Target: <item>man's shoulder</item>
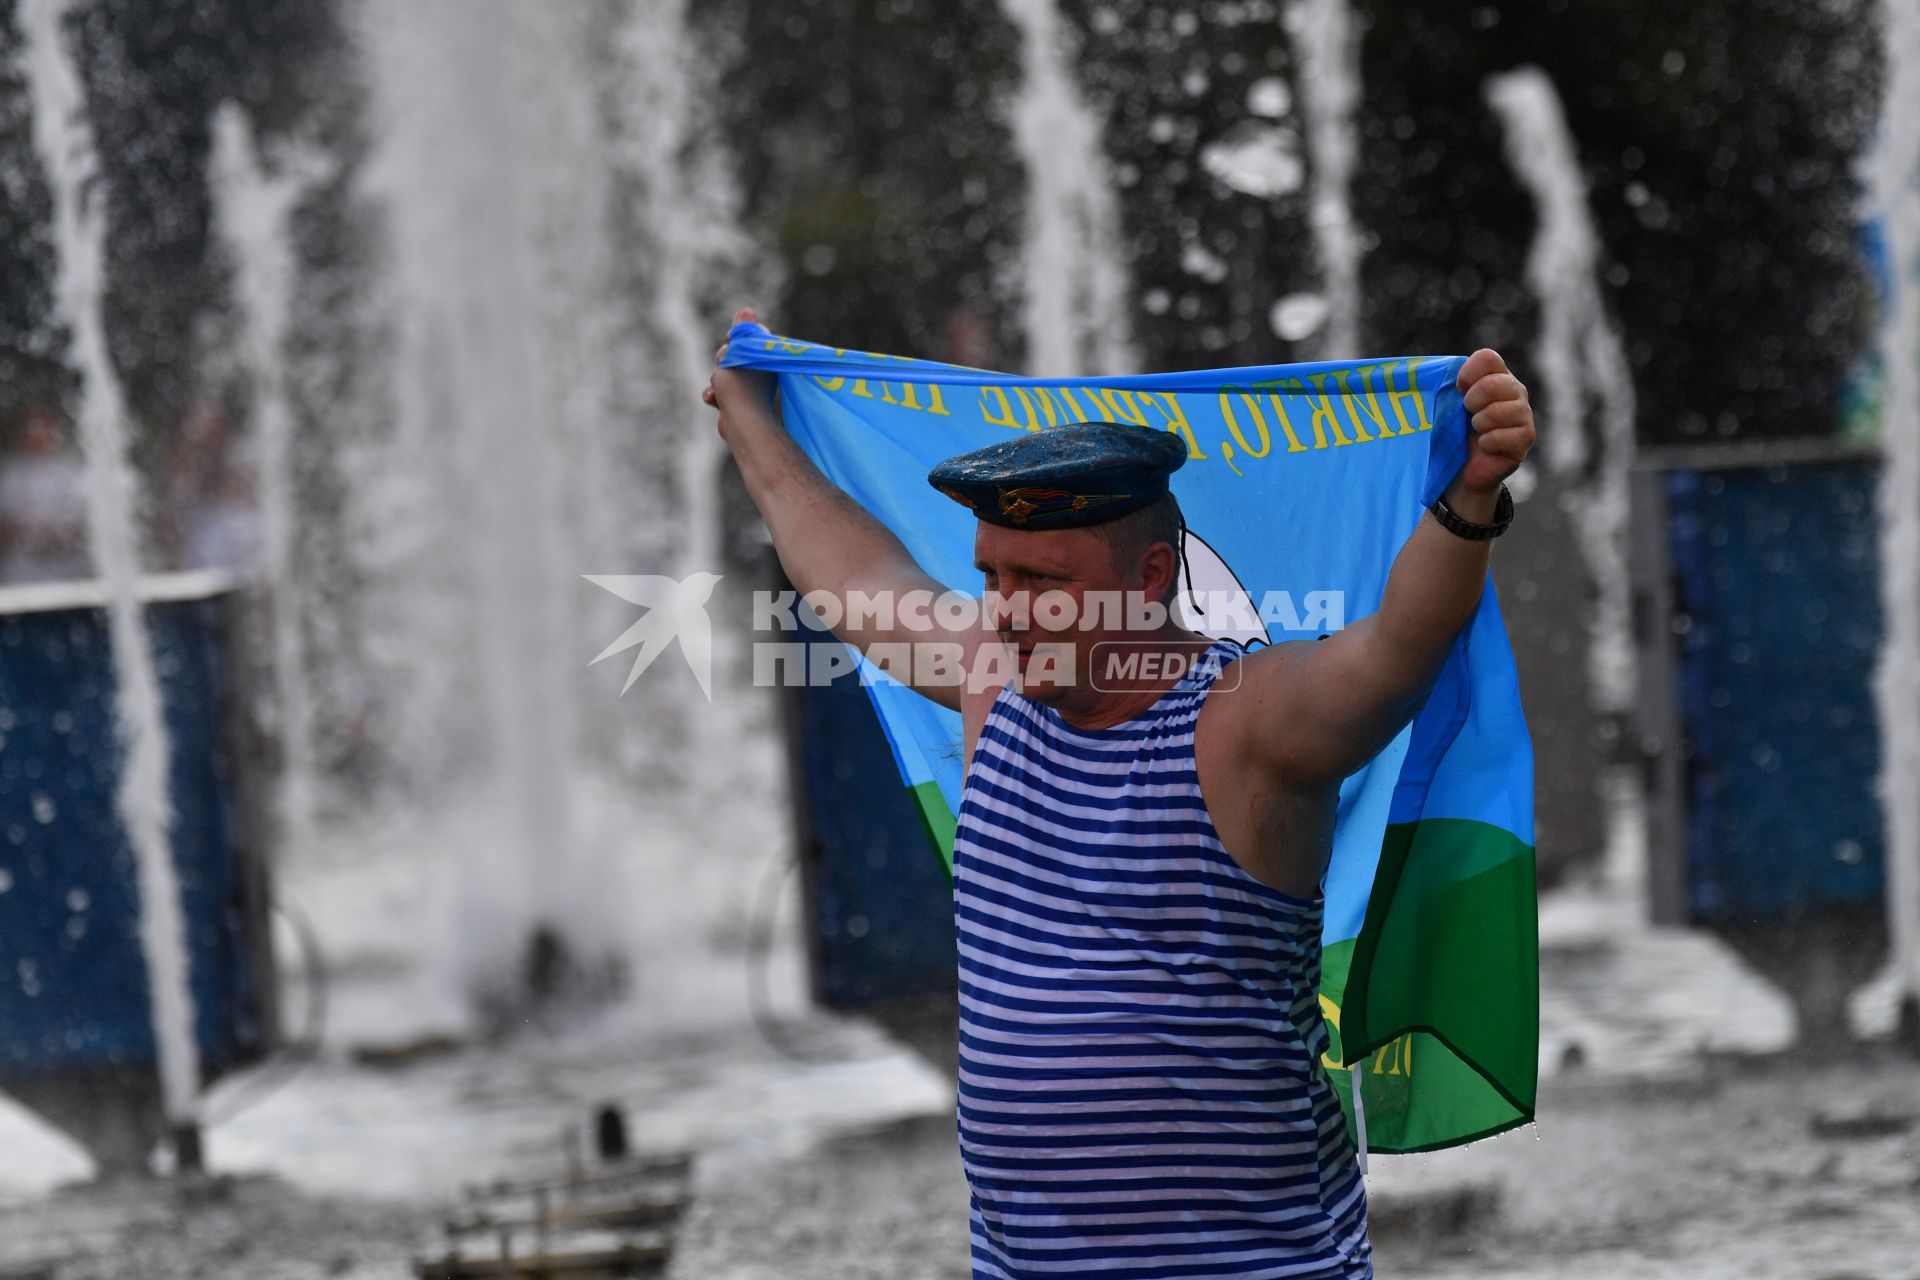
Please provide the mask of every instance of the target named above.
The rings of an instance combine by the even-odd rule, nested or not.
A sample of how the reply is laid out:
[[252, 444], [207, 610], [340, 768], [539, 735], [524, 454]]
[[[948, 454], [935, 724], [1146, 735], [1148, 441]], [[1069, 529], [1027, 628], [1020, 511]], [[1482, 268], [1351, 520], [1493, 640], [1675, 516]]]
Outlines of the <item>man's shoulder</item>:
[[1196, 748], [1217, 759], [1228, 758], [1250, 764], [1275, 755], [1276, 727], [1284, 723], [1289, 702], [1300, 681], [1316, 678], [1305, 661], [1312, 653], [1318, 639], [1303, 639], [1260, 647], [1231, 662], [1213, 684], [1196, 727]]
[[1225, 668], [1210, 695], [1222, 695], [1229, 701], [1254, 701], [1256, 695], [1301, 676], [1301, 666], [1321, 637], [1261, 646], [1247, 652]]

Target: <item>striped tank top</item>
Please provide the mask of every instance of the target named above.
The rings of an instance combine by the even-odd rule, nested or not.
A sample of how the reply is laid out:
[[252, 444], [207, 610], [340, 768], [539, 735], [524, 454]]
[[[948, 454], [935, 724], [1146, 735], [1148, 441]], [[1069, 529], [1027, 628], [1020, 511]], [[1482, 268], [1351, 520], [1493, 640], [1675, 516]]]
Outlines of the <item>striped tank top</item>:
[[1070, 1276], [1077, 1280], [1313, 1280], [1372, 1276], [1363, 1180], [1321, 1057], [1330, 1041], [1318, 1007], [1322, 900], [1305, 901], [1256, 882], [1223, 850], [1200, 794], [1194, 756], [1194, 723], [1214, 678], [1241, 651], [1220, 641], [1160, 700], [1134, 719], [1104, 730], [1080, 730], [1008, 687], [991, 706], [968, 770], [953, 849], [961, 1015], [957, 1123], [968, 1184], [975, 1280]]

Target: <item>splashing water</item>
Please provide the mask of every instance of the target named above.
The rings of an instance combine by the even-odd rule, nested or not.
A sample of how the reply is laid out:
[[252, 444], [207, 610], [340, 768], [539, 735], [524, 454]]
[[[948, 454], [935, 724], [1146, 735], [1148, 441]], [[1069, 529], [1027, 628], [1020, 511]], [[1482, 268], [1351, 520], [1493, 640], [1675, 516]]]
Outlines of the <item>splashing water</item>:
[[105, 224], [100, 205], [94, 142], [79, 74], [65, 40], [66, 0], [26, 0], [20, 13], [32, 107], [34, 142], [52, 189], [60, 308], [71, 330], [73, 353], [82, 374], [77, 415], [86, 468], [89, 542], [97, 574], [105, 584], [115, 678], [115, 720], [124, 755], [117, 796], [119, 814], [135, 856], [140, 905], [139, 935], [146, 967], [165, 1117], [176, 1130], [195, 1123], [199, 1073], [183, 916], [170, 840], [170, 747], [142, 604], [136, 529], [137, 477], [128, 460], [123, 395], [108, 348], [101, 308], [105, 277]]
[[1307, 146], [1313, 172], [1310, 208], [1310, 224], [1322, 266], [1328, 317], [1322, 355], [1327, 358], [1349, 359], [1359, 357], [1359, 263], [1363, 246], [1352, 217], [1349, 195], [1358, 146], [1353, 117], [1360, 98], [1359, 39], [1348, 0], [1298, 0], [1286, 10], [1286, 24], [1299, 57], [1301, 93], [1307, 124]]
[[308, 842], [313, 820], [315, 780], [312, 699], [301, 627], [303, 612], [302, 578], [294, 572], [295, 500], [291, 455], [292, 420], [286, 394], [282, 355], [295, 277], [288, 216], [317, 171], [313, 158], [303, 156], [276, 175], [262, 171], [248, 119], [238, 107], [228, 103], [215, 114], [211, 170], [218, 224], [234, 264], [244, 353], [253, 384], [254, 426], [258, 440], [263, 540], [261, 572], [270, 593], [274, 681], [283, 759], [283, 786], [280, 800], [282, 840], [296, 849]]
[[694, 98], [687, 59], [686, 5], [680, 0], [635, 0], [614, 38], [621, 85], [617, 107], [622, 165], [637, 179], [639, 206], [635, 221], [653, 236], [655, 280], [651, 319], [668, 352], [664, 370], [668, 403], [679, 406], [686, 430], [677, 441], [685, 531], [680, 574], [720, 569], [718, 474], [724, 460], [724, 446], [698, 399], [711, 370], [713, 350], [725, 333], [700, 313], [695, 295], [696, 269], [704, 259], [739, 250], [736, 201], [727, 175], [715, 171], [682, 175], [680, 155], [692, 132], [689, 116]]
[[589, 866], [575, 840], [569, 771], [577, 759], [571, 658], [583, 646], [569, 592], [581, 567], [571, 544], [565, 469], [571, 405], [564, 304], [590, 309], [592, 288], [563, 275], [570, 262], [587, 271], [604, 266], [605, 233], [594, 213], [601, 185], [592, 153], [593, 105], [577, 12], [566, 6], [392, 0], [365, 10], [378, 146], [367, 179], [389, 214], [392, 299], [397, 313], [396, 430], [361, 485], [373, 506], [366, 520], [386, 542], [378, 576], [399, 706], [394, 725], [405, 760], [434, 773], [422, 782], [442, 796], [470, 777], [481, 792], [462, 800], [492, 813], [486, 839], [470, 850], [455, 890], [460, 970], [475, 994], [515, 988], [514, 967], [545, 929], [575, 945], [599, 932]]
[[[677, 577], [723, 571], [725, 554], [721, 538], [720, 481], [727, 455], [712, 416], [699, 401], [724, 331], [721, 317], [703, 317], [697, 295], [704, 271], [716, 261], [743, 256], [748, 250], [740, 233], [737, 189], [721, 148], [690, 146], [696, 133], [692, 112], [696, 98], [685, 0], [634, 0], [617, 29], [613, 43], [618, 90], [614, 104], [615, 161], [634, 196], [634, 228], [647, 238], [652, 274], [648, 323], [660, 349], [652, 380], [670, 430], [669, 445], [676, 462], [682, 529]], [[680, 713], [692, 755], [714, 759], [740, 731], [732, 716], [735, 700], [693, 702], [693, 689], [683, 684]], [[719, 772], [697, 771], [685, 778], [691, 789], [713, 795], [726, 783]]]
[[1537, 69], [1525, 68], [1489, 78], [1485, 96], [1504, 125], [1510, 164], [1537, 204], [1538, 227], [1528, 260], [1528, 280], [1540, 303], [1542, 328], [1534, 354], [1558, 427], [1543, 434], [1542, 453], [1549, 471], [1572, 480], [1573, 516], [1598, 597], [1591, 612], [1588, 679], [1595, 706], [1604, 713], [1624, 716], [1634, 705], [1637, 678], [1631, 631], [1631, 584], [1627, 556], [1628, 476], [1634, 450], [1635, 405], [1631, 372], [1620, 336], [1608, 320], [1598, 284], [1600, 248], [1572, 138], [1553, 84]]
[[1002, 0], [1004, 11], [1022, 32], [1022, 88], [1012, 116], [1013, 133], [1028, 179], [1028, 196], [1023, 317], [1028, 342], [1027, 369], [1037, 375], [1119, 374], [1133, 371], [1128, 274], [1120, 256], [1120, 219], [1103, 156], [1099, 122], [1086, 107], [1071, 80], [1071, 63], [1054, 0]]
[[763, 857], [768, 844], [681, 837], [712, 817], [723, 786], [738, 806], [742, 776], [775, 757], [740, 728], [725, 680], [711, 708], [679, 660], [660, 663], [622, 700], [623, 663], [588, 664], [636, 618], [633, 608], [584, 580], [589, 575], [724, 570], [718, 495], [724, 459], [700, 393], [724, 324], [701, 318], [718, 260], [746, 253], [723, 149], [701, 145], [701, 68], [680, 0], [632, 0], [609, 6], [528, 5], [510, 0], [383, 0], [365, 7], [359, 37], [371, 70], [374, 150], [365, 181], [387, 224], [395, 422], [353, 462], [350, 478], [373, 661], [391, 695], [381, 730], [413, 777], [391, 825], [419, 829], [448, 881], [448, 981], [487, 1003], [521, 985], [537, 944], [549, 934], [594, 969], [631, 961], [633, 997], [661, 1007], [709, 951], [705, 931], [738, 895], [742, 859]]
[[[1621, 338], [1607, 317], [1598, 284], [1600, 247], [1572, 137], [1553, 84], [1536, 68], [1524, 68], [1487, 79], [1485, 97], [1504, 125], [1510, 164], [1537, 204], [1538, 226], [1527, 264], [1528, 280], [1540, 304], [1541, 329], [1534, 353], [1557, 427], [1545, 433], [1543, 456], [1549, 470], [1566, 481], [1571, 522], [1595, 591], [1587, 620], [1587, 691], [1595, 710], [1621, 724], [1636, 704], [1638, 678], [1632, 631], [1632, 586], [1628, 554], [1629, 472], [1634, 452], [1635, 403], [1631, 371]], [[1640, 770], [1628, 765], [1609, 769], [1599, 780], [1605, 827], [1604, 875], [1620, 890], [1634, 891], [1644, 882], [1644, 782]]]
[[1884, 458], [1879, 494], [1881, 597], [1885, 630], [1876, 670], [1875, 691], [1882, 746], [1880, 797], [1886, 813], [1888, 904], [1895, 967], [1907, 998], [1920, 1000], [1920, 291], [1913, 276], [1920, 267], [1920, 92], [1920, 11], [1908, 0], [1889, 0], [1881, 6], [1885, 72], [1879, 146], [1871, 170], [1873, 208], [1884, 224], [1891, 266], [1888, 318], [1881, 335], [1885, 382], [1880, 433]]

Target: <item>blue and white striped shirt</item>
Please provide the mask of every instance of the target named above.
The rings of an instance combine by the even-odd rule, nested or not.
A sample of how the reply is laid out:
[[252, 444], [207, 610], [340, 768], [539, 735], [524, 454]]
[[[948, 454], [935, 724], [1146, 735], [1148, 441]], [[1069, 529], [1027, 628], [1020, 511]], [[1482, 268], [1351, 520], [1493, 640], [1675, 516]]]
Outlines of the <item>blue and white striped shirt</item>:
[[1213, 678], [1240, 650], [1217, 642], [1189, 675], [1138, 717], [1105, 730], [1080, 730], [1008, 687], [991, 707], [968, 770], [953, 851], [961, 1015], [957, 1126], [971, 1199], [973, 1272], [976, 1280], [1071, 1276], [1078, 1280], [1316, 1280], [1372, 1276], [1363, 1180], [1321, 1057], [1330, 1043], [1318, 1006], [1322, 900], [1304, 901], [1256, 882], [1226, 854], [1199, 793], [1193, 727]]

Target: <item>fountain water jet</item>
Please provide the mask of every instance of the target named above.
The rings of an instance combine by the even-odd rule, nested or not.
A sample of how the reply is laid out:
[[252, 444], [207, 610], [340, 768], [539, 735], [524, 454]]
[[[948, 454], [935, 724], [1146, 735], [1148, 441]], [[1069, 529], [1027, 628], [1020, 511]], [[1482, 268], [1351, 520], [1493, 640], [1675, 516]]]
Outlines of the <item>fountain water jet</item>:
[[1588, 677], [1597, 707], [1608, 714], [1625, 714], [1633, 705], [1635, 686], [1626, 541], [1628, 474], [1634, 451], [1635, 404], [1631, 371], [1620, 337], [1608, 319], [1598, 285], [1600, 248], [1574, 146], [1557, 94], [1543, 72], [1529, 68], [1489, 78], [1486, 97], [1505, 125], [1511, 167], [1535, 200], [1540, 222], [1528, 259], [1528, 278], [1541, 306], [1541, 333], [1534, 353], [1560, 429], [1544, 433], [1542, 455], [1551, 472], [1574, 479], [1581, 546], [1597, 589]]
[[390, 727], [413, 785], [373, 826], [414, 826], [442, 864], [452, 902], [447, 993], [476, 998], [483, 1021], [518, 1017], [510, 997], [536, 995], [533, 970], [570, 966], [600, 993], [628, 966], [633, 998], [664, 1016], [713, 946], [705, 934], [736, 894], [744, 847], [712, 839], [713, 796], [725, 785], [734, 802], [765, 753], [737, 733], [725, 696], [710, 708], [679, 661], [661, 663], [623, 700], [616, 663], [590, 668], [591, 657], [635, 620], [630, 608], [582, 579], [591, 573], [722, 569], [718, 492], [723, 460], [700, 394], [721, 328], [703, 313], [716, 259], [744, 252], [724, 151], [693, 109], [705, 89], [684, 6], [673, 0], [627, 0], [603, 6], [531, 6], [511, 0], [386, 0], [365, 7], [358, 39], [371, 69], [374, 148], [364, 178], [387, 227], [393, 430], [359, 448], [348, 474], [360, 591]]
[[1313, 172], [1309, 220], [1322, 266], [1328, 318], [1322, 353], [1325, 358], [1354, 358], [1360, 355], [1359, 316], [1359, 262], [1363, 246], [1352, 217], [1349, 195], [1358, 147], [1353, 117], [1360, 99], [1359, 39], [1348, 0], [1298, 0], [1286, 10], [1286, 24], [1299, 57], [1301, 94], [1307, 120], [1307, 145]]
[[48, 177], [53, 200], [59, 307], [71, 329], [73, 353], [82, 374], [77, 415], [87, 477], [89, 543], [97, 574], [105, 584], [115, 677], [115, 718], [124, 753], [117, 795], [118, 813], [135, 856], [140, 899], [139, 932], [145, 962], [165, 1117], [173, 1133], [177, 1165], [198, 1165], [198, 1097], [200, 1072], [180, 890], [171, 848], [170, 751], [152, 647], [142, 611], [136, 512], [138, 481], [128, 457], [125, 402], [107, 342], [101, 309], [106, 278], [105, 227], [93, 137], [82, 81], [66, 40], [67, 0], [28, 0], [20, 8], [35, 146]]
[[578, 760], [571, 664], [579, 629], [568, 594], [577, 572], [567, 492], [568, 360], [559, 308], [582, 297], [560, 274], [558, 245], [585, 259], [606, 240], [594, 208], [598, 166], [590, 162], [594, 117], [578, 15], [563, 6], [405, 2], [370, 6], [366, 15], [379, 146], [367, 176], [388, 211], [398, 336], [395, 368], [399, 419], [393, 443], [374, 458], [367, 497], [399, 562], [379, 565], [403, 704], [398, 727], [409, 758], [440, 761], [434, 783], [447, 790], [477, 776], [483, 793], [463, 800], [493, 812], [486, 847], [467, 851], [458, 875], [456, 943], [463, 951], [460, 980], [485, 1005], [522, 990], [557, 939], [569, 952], [588, 949], [608, 932], [575, 834], [570, 769]]
[[[1632, 631], [1632, 585], [1628, 558], [1629, 474], [1635, 448], [1635, 404], [1632, 375], [1621, 338], [1609, 320], [1599, 287], [1600, 249], [1573, 140], [1553, 84], [1536, 68], [1525, 68], [1488, 78], [1484, 94], [1505, 128], [1510, 166], [1535, 200], [1539, 225], [1528, 257], [1527, 276], [1540, 305], [1541, 329], [1534, 353], [1557, 427], [1544, 433], [1541, 454], [1549, 472], [1569, 485], [1570, 516], [1596, 593], [1588, 617], [1587, 686], [1594, 709], [1623, 726], [1637, 696], [1637, 670]], [[1637, 834], [1643, 813], [1639, 770], [1630, 767], [1615, 771], [1606, 805], [1608, 874], [1625, 889], [1638, 884], [1644, 872], [1632, 853], [1644, 844]]]
[[[651, 285], [646, 320], [660, 352], [655, 378], [679, 491], [681, 532], [677, 577], [725, 569], [720, 506], [721, 478], [728, 456], [701, 398], [723, 330], [700, 310], [699, 286], [712, 263], [744, 254], [747, 247], [738, 232], [738, 197], [724, 154], [697, 146], [693, 105], [696, 100], [685, 0], [632, 0], [615, 34], [615, 157], [620, 173], [634, 191], [634, 227], [648, 239]], [[680, 711], [695, 756], [714, 759], [737, 728], [729, 722], [733, 699], [696, 701], [683, 681]], [[726, 784], [720, 772], [695, 770], [683, 780], [691, 789], [712, 793]]]
[[1901, 0], [1889, 0], [1880, 6], [1885, 67], [1880, 142], [1871, 169], [1871, 201], [1885, 229], [1891, 267], [1887, 314], [1881, 337], [1885, 380], [1880, 432], [1884, 462], [1878, 497], [1883, 638], [1874, 679], [1882, 758], [1879, 790], [1886, 821], [1887, 900], [1895, 970], [1903, 995], [1903, 1017], [1909, 1034], [1920, 1044], [1920, 290], [1914, 279], [1920, 267], [1920, 10]]
[[273, 675], [282, 760], [281, 839], [298, 849], [310, 836], [314, 808], [313, 711], [302, 625], [304, 597], [294, 563], [296, 500], [291, 453], [292, 415], [287, 401], [282, 354], [295, 280], [288, 216], [314, 175], [312, 161], [292, 164], [279, 174], [267, 174], [258, 162], [253, 132], [241, 109], [229, 103], [214, 116], [212, 173], [218, 222], [233, 262], [244, 355], [252, 382], [255, 430], [258, 444], [263, 535], [262, 562], [258, 567], [270, 592]]
[[621, 162], [638, 187], [636, 223], [648, 230], [655, 242], [650, 320], [668, 352], [663, 373], [670, 386], [666, 402], [679, 407], [687, 430], [675, 441], [685, 534], [679, 572], [716, 571], [721, 567], [718, 477], [726, 452], [699, 400], [721, 334], [699, 308], [695, 293], [696, 271], [704, 259], [740, 248], [730, 230], [737, 218], [730, 184], [723, 176], [683, 172], [682, 155], [692, 133], [691, 109], [694, 95], [686, 59], [686, 6], [683, 0], [634, 0], [614, 39], [621, 88], [618, 99]]
[[1099, 123], [1084, 104], [1074, 84], [1055, 0], [1002, 0], [1004, 10], [1022, 32], [1022, 88], [1012, 116], [1013, 133], [1028, 181], [1023, 319], [1028, 342], [1027, 367], [1031, 373], [1053, 376], [1124, 373], [1133, 371], [1130, 289], [1120, 250], [1120, 221], [1104, 159]]

